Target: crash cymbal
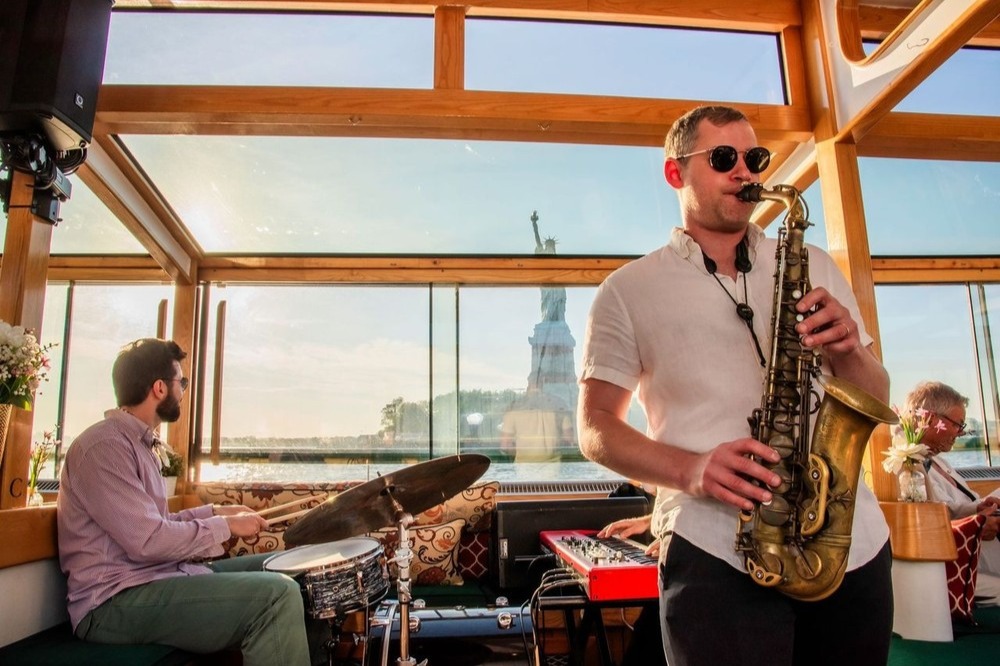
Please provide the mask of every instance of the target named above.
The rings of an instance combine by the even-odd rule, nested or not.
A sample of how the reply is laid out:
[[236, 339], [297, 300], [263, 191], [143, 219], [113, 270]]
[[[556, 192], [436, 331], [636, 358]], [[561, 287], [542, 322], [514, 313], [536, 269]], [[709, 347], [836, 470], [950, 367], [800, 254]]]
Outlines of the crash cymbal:
[[284, 533], [284, 539], [287, 546], [322, 543], [353, 537], [396, 524], [398, 511], [403, 511], [414, 516], [451, 498], [480, 478], [490, 465], [490, 458], [479, 454], [459, 454], [420, 463], [380, 476], [331, 497], [310, 511]]

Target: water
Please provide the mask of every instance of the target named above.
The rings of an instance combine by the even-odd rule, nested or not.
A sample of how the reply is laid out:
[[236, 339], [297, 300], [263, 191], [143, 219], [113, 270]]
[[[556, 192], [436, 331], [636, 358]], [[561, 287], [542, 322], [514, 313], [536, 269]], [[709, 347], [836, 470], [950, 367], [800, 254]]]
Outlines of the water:
[[[345, 481], [364, 481], [411, 466], [400, 463], [311, 463], [229, 462], [216, 464], [202, 463], [200, 470], [200, 482], [251, 483], [331, 483]], [[546, 463], [517, 463], [507, 462], [493, 463], [483, 476], [483, 480], [514, 481], [623, 481], [621, 475], [594, 463], [582, 461]]]
[[966, 467], [979, 467], [989, 465], [987, 454], [984, 449], [965, 449], [961, 450], [955, 450], [941, 455], [953, 468], [960, 469]]
[[[200, 482], [251, 483], [329, 483], [347, 481], [365, 481], [411, 466], [403, 463], [376, 462], [286, 463], [260, 462], [226, 462], [218, 464], [202, 463]], [[528, 463], [494, 462], [484, 474], [483, 479], [507, 482], [567, 481], [623, 481], [621, 475], [587, 460], [550, 463]], [[947, 461], [956, 468], [984, 466], [988, 464], [984, 449], [966, 449], [944, 454]]]

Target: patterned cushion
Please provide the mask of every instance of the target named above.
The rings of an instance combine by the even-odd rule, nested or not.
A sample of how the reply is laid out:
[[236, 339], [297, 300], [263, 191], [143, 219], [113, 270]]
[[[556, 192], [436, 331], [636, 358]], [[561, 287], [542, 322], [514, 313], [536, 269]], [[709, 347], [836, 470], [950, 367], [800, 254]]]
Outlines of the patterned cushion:
[[[490, 526], [500, 485], [498, 481], [486, 481], [474, 485], [446, 501], [417, 515], [409, 531], [412, 539], [423, 546], [422, 552], [414, 545], [414, 559], [411, 563], [411, 579], [419, 584], [442, 584], [461, 585], [466, 580], [481, 580], [488, 571]], [[288, 504], [292, 504], [279, 514], [264, 516], [270, 518], [311, 509], [330, 497], [364, 482], [350, 482], [299, 484], [263, 483], [234, 484], [200, 484], [196, 490], [202, 502], [216, 504], [241, 504], [255, 510]], [[284, 532], [301, 517], [276, 523], [256, 536], [244, 538], [234, 537], [224, 544], [227, 556], [267, 553], [285, 550]], [[383, 542], [390, 558], [394, 556], [396, 528], [388, 527], [371, 534]], [[453, 534], [448, 526], [459, 520], [458, 534]]]
[[496, 496], [500, 487], [499, 481], [488, 481], [475, 484], [442, 503], [423, 512], [415, 517], [414, 524], [419, 525], [441, 524], [457, 519], [465, 520], [467, 531], [474, 532], [489, 531], [495, 506]]
[[951, 522], [952, 530], [959, 556], [955, 561], [946, 562], [946, 572], [952, 619], [975, 625], [973, 617], [974, 599], [980, 547], [980, 533], [986, 522], [986, 516], [975, 515]]
[[[459, 572], [458, 563], [458, 547], [465, 522], [461, 518], [440, 525], [411, 526], [408, 530], [413, 556], [410, 565], [410, 580], [417, 585], [463, 585], [464, 581]], [[393, 559], [398, 543], [398, 532], [396, 528], [387, 528], [373, 532], [368, 535], [383, 542], [387, 559]], [[390, 564], [390, 574], [394, 580], [398, 578], [398, 567], [394, 564]]]
[[483, 580], [487, 575], [489, 568], [490, 531], [484, 531], [472, 533], [464, 529], [458, 551], [458, 567], [463, 580], [473, 582]]
[[[238, 484], [200, 484], [195, 488], [199, 498], [205, 504], [243, 505], [258, 511], [271, 507], [292, 504], [281, 512], [265, 516], [269, 519], [310, 509], [327, 499], [362, 482], [338, 482], [332, 483], [298, 484], [268, 483]], [[285, 550], [283, 533], [301, 517], [274, 523], [254, 537], [232, 537], [223, 545], [227, 556], [233, 557], [242, 555], [266, 553]]]

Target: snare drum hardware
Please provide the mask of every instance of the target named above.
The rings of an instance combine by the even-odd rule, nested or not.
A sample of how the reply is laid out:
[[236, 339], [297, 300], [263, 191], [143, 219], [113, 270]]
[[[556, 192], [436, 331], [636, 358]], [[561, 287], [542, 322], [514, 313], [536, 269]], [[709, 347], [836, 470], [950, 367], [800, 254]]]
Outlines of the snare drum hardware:
[[315, 619], [342, 619], [349, 613], [370, 607], [385, 597], [390, 586], [382, 544], [378, 540], [367, 537], [355, 537], [336, 542], [297, 547], [270, 557], [264, 563], [264, 570], [287, 574], [298, 581], [306, 598], [306, 611]]
[[[384, 597], [388, 589], [387, 563], [378, 540], [356, 535], [393, 525], [397, 528], [398, 544], [392, 559], [399, 572], [396, 584], [400, 622], [398, 666], [418, 666], [409, 651], [409, 613], [412, 596], [409, 570], [413, 555], [407, 530], [416, 515], [451, 498], [480, 478], [490, 465], [490, 458], [479, 454], [458, 454], [421, 463], [375, 478], [338, 494], [312, 509], [284, 533], [285, 544], [296, 547], [265, 561], [265, 569], [289, 574], [298, 579], [307, 597], [308, 611], [313, 618], [342, 622], [346, 613], [367, 608]], [[383, 666], [388, 664], [388, 640], [381, 653]]]

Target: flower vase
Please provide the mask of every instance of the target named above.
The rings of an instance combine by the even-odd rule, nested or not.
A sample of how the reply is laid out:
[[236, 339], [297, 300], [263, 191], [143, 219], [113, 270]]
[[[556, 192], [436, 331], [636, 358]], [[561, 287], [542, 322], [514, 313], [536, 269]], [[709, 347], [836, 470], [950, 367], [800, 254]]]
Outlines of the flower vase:
[[27, 501], [26, 506], [31, 507], [38, 507], [44, 505], [44, 498], [37, 488], [33, 488], [29, 493]]
[[169, 476], [164, 478], [166, 489], [166, 495], [168, 498], [173, 496], [176, 492], [176, 486], [178, 478], [177, 476]]
[[927, 501], [927, 497], [926, 474], [921, 464], [909, 463], [911, 464], [904, 464], [897, 475], [898, 489], [898, 493], [897, 497], [899, 502], [923, 502]]

